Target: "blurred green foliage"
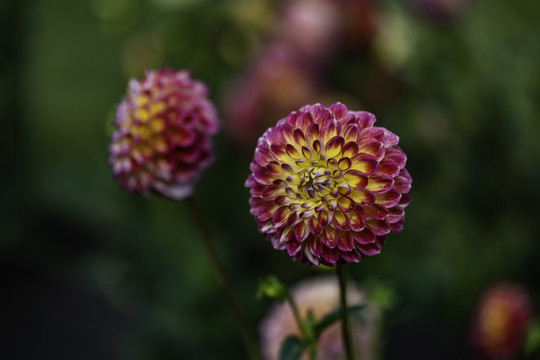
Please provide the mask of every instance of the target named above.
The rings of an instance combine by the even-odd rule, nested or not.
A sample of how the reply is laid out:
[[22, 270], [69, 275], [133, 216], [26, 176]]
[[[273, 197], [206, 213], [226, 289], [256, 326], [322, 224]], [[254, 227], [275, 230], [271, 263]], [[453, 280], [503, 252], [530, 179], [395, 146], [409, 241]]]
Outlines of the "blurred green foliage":
[[[206, 82], [218, 106], [231, 81], [242, 71], [276, 19], [278, 4], [272, 1], [212, 0], [1, 0], [0, 5], [0, 111], [1, 125], [0, 160], [4, 192], [0, 201], [0, 270], [6, 285], [0, 304], [0, 358], [109, 359], [244, 359], [242, 343], [185, 204], [154, 198], [144, 199], [122, 192], [114, 181], [107, 160], [107, 146], [115, 104], [119, 102], [130, 77], [141, 75], [144, 69], [163, 66], [192, 70], [193, 77]], [[458, 19], [440, 22], [425, 19], [400, 1], [385, 1], [378, 5], [400, 16], [407, 29], [407, 53], [400, 68], [392, 73], [393, 87], [377, 82], [373, 55], [351, 50], [337, 54], [324, 73], [331, 89], [376, 114], [378, 123], [399, 134], [413, 179], [412, 204], [407, 210], [404, 232], [389, 237], [381, 254], [350, 267], [351, 276], [360, 283], [381, 282], [391, 289], [393, 308], [386, 314], [387, 358], [431, 359], [452, 348], [462, 358], [470, 358], [467, 342], [470, 322], [477, 298], [488, 285], [503, 279], [523, 283], [536, 305], [540, 299], [539, 187], [540, 181], [540, 3], [478, 0]], [[243, 186], [252, 153], [233, 146], [224, 131], [215, 140], [217, 158], [196, 189], [195, 199], [204, 211], [215, 244], [227, 268], [254, 330], [271, 303], [254, 299], [258, 279], [272, 273], [288, 284], [329, 270], [307, 267], [291, 262], [285, 253], [274, 251], [258, 232], [248, 209], [248, 192]], [[402, 333], [410, 326], [419, 332]]]

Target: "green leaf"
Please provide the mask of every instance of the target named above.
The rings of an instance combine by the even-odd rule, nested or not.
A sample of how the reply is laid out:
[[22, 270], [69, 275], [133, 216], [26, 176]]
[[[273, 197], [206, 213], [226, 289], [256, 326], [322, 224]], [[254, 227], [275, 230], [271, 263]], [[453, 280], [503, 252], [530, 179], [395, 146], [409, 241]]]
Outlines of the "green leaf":
[[[338, 307], [338, 309], [324, 316], [314, 327], [317, 339], [323, 331], [332, 324], [340, 319], [341, 311]], [[347, 309], [349, 316], [360, 313], [360, 311], [366, 307], [366, 303], [361, 305], [349, 306]]]
[[306, 346], [297, 336], [291, 335], [284, 339], [281, 345], [280, 354], [279, 360], [298, 360], [302, 355]]

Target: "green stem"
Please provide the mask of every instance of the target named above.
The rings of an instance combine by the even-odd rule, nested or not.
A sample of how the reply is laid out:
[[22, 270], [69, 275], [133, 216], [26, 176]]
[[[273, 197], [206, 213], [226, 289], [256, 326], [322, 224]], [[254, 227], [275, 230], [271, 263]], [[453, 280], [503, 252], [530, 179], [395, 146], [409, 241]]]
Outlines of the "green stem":
[[308, 352], [310, 360], [316, 360], [316, 347], [315, 340], [308, 333], [306, 329], [305, 324], [300, 315], [298, 308], [294, 299], [290, 292], [287, 289], [287, 299], [291, 307], [294, 316], [298, 326], [302, 334], [303, 339], [308, 342]]
[[346, 271], [345, 264], [338, 264], [336, 268], [336, 273], [338, 278], [340, 291], [340, 306], [341, 310], [340, 312], [341, 322], [342, 336], [347, 360], [354, 360], [354, 356], [353, 352], [351, 335], [350, 330], [348, 316], [347, 304], [346, 293], [347, 286]]
[[235, 317], [238, 326], [245, 344], [245, 346], [251, 360], [258, 360], [259, 358], [257, 347], [244, 315], [239, 306], [233, 290], [224, 268], [217, 255], [217, 253], [211, 242], [209, 233], [204, 223], [196, 205], [191, 196], [186, 201], [191, 211], [201, 235], [204, 245], [210, 260], [216, 272], [230, 307]]

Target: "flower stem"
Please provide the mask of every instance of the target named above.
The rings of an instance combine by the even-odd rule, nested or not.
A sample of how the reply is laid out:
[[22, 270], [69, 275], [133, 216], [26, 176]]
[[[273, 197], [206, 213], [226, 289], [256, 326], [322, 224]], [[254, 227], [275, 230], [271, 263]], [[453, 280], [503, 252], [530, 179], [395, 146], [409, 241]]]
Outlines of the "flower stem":
[[315, 341], [312, 336], [309, 335], [307, 329], [306, 331], [306, 326], [300, 315], [298, 308], [294, 299], [290, 292], [287, 289], [287, 300], [289, 303], [298, 326], [302, 334], [304, 341], [307, 341], [308, 345], [308, 352], [310, 360], [316, 360], [316, 352]]
[[191, 211], [201, 235], [204, 245], [210, 260], [216, 272], [230, 307], [233, 312], [236, 321], [242, 336], [247, 351], [251, 360], [258, 360], [259, 358], [256, 344], [243, 313], [239, 306], [235, 295], [233, 289], [227, 276], [224, 268], [217, 255], [217, 253], [211, 242], [209, 233], [204, 223], [196, 205], [192, 197], [188, 197], [186, 201]]
[[341, 310], [340, 312], [341, 322], [342, 336], [347, 360], [354, 360], [354, 356], [353, 352], [352, 343], [348, 318], [347, 302], [346, 295], [347, 286], [346, 271], [345, 264], [338, 264], [336, 268], [336, 273], [338, 278], [340, 291], [340, 306]]

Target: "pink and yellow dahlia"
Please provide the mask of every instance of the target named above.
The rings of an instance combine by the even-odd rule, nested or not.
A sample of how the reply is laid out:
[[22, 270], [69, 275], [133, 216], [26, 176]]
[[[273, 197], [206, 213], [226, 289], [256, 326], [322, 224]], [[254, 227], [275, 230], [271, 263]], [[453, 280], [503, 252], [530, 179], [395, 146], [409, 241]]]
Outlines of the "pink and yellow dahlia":
[[473, 345], [478, 352], [485, 358], [495, 360], [513, 358], [521, 349], [526, 332], [532, 317], [532, 311], [529, 296], [525, 289], [516, 284], [510, 283], [499, 283], [486, 291], [480, 299], [472, 328], [472, 337]]
[[194, 184], [198, 179], [202, 170], [212, 162], [213, 158], [210, 137], [218, 130], [218, 123], [213, 105], [208, 101], [206, 85], [191, 79], [187, 71], [160, 70], [147, 72], [141, 81], [133, 80], [129, 83], [127, 95], [118, 106], [116, 114], [115, 127], [111, 140], [109, 161], [113, 167], [113, 173], [120, 185], [129, 191], [141, 193], [145, 195], [152, 191], [173, 199], [182, 199], [191, 194]]
[[364, 256], [371, 256], [379, 253], [387, 234], [399, 232], [403, 228], [404, 209], [410, 202], [411, 177], [405, 168], [406, 156], [398, 145], [398, 136], [383, 128], [373, 126], [375, 118], [371, 113], [350, 111], [342, 103], [335, 103], [328, 108], [319, 104], [305, 106], [293, 112], [266, 131], [258, 141], [246, 185], [250, 190], [251, 214], [255, 216], [259, 231], [264, 234], [276, 249], [285, 250], [295, 260], [307, 264], [334, 266], [339, 263], [357, 262]]

